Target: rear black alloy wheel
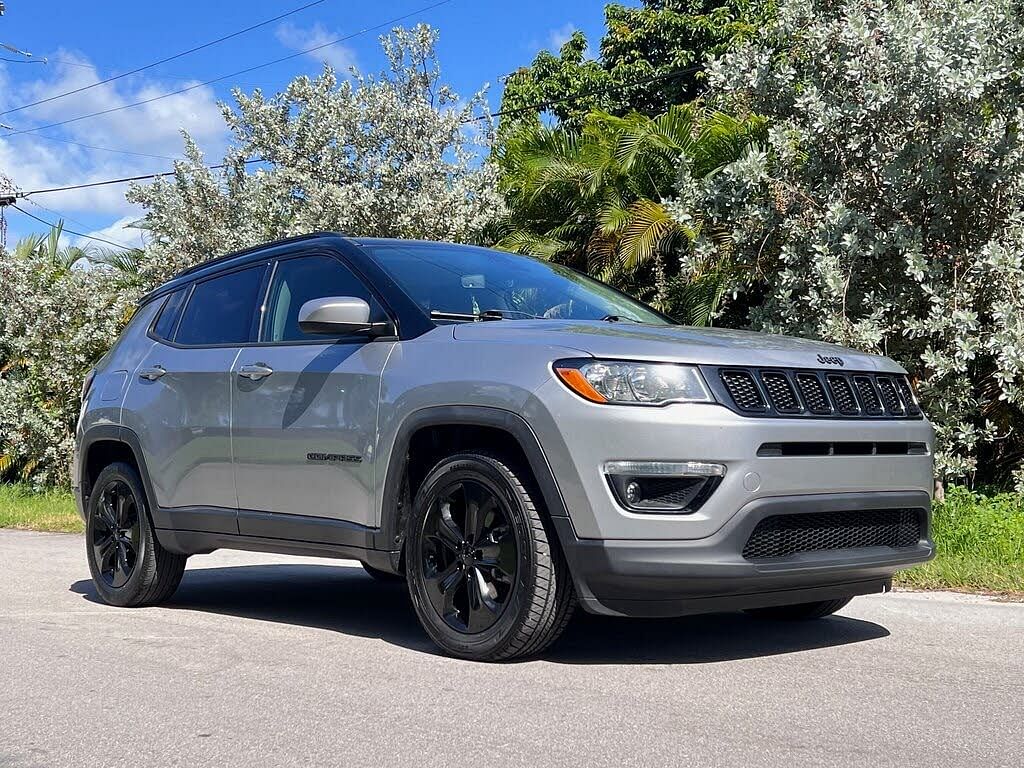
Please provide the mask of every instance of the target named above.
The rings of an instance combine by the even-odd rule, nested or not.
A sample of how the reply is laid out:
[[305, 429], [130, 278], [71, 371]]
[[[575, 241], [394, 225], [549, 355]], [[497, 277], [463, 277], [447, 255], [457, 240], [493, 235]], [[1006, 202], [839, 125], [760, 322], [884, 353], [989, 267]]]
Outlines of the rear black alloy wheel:
[[424, 522], [421, 566], [432, 606], [448, 626], [459, 632], [471, 634], [484, 631], [496, 623], [507, 606], [516, 583], [518, 553], [519, 549], [506, 504], [491, 487], [480, 479], [462, 478], [450, 483], [432, 497]]
[[539, 653], [558, 637], [574, 611], [575, 596], [567, 566], [543, 519], [529, 471], [509, 464], [503, 458], [482, 452], [458, 454], [440, 462], [420, 484], [409, 520], [405, 545], [406, 571], [412, 601], [424, 630], [444, 651], [462, 658], [492, 661]]
[[104, 602], [118, 606], [154, 605], [163, 602], [173, 594], [181, 580], [188, 557], [165, 550], [156, 538], [148, 514], [144, 489], [137, 471], [132, 465], [119, 462], [105, 467], [96, 478], [90, 491], [86, 512], [86, 547], [90, 570], [97, 593]]
[[137, 564], [141, 537], [141, 527], [138, 508], [131, 490], [123, 480], [115, 479], [99, 491], [99, 499], [93, 510], [94, 522], [91, 535], [94, 562], [102, 580], [111, 588], [121, 588], [127, 583]]

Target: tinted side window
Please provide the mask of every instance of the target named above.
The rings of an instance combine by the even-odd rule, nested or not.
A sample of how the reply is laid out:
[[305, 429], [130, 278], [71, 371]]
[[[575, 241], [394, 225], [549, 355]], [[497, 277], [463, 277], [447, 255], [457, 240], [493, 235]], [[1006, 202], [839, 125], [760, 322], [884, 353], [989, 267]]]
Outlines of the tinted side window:
[[207, 280], [196, 285], [182, 316], [175, 339], [177, 343], [185, 345], [241, 344], [250, 341], [257, 312], [265, 266], [261, 265]]
[[165, 301], [158, 318], [153, 328], [153, 334], [160, 338], [170, 340], [173, 336], [184, 300], [187, 295], [188, 287], [173, 292]]
[[267, 317], [262, 340], [270, 342], [294, 341], [326, 338], [321, 334], [306, 334], [299, 328], [298, 313], [303, 304], [312, 299], [337, 296], [363, 298], [371, 306], [371, 318], [378, 318], [382, 313], [379, 305], [363, 282], [345, 266], [337, 260], [327, 256], [313, 255], [278, 262], [267, 308]]

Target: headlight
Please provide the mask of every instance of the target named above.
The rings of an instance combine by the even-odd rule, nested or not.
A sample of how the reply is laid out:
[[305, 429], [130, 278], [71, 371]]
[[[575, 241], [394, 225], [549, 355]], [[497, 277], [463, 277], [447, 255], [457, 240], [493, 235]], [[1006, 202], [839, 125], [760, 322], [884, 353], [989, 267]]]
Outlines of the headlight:
[[554, 365], [554, 370], [561, 381], [575, 393], [592, 402], [643, 405], [657, 405], [673, 402], [714, 402], [713, 398], [697, 367], [679, 364], [577, 359], [557, 361]]

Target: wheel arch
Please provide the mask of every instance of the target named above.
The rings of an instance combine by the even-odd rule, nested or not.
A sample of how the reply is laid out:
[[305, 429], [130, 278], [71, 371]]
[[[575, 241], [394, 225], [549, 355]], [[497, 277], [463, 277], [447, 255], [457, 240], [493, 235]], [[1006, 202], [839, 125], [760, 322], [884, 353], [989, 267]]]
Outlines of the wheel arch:
[[[441, 436], [444, 441], [456, 434], [456, 446], [460, 448], [488, 448], [488, 438], [505, 442], [497, 444], [514, 449], [531, 472], [549, 517], [569, 517], [553, 473], [538, 438], [526, 421], [518, 414], [498, 408], [482, 406], [434, 406], [415, 411], [404, 420], [397, 431], [388, 462], [383, 493], [380, 532], [382, 544], [392, 551], [392, 565], [398, 570], [404, 536], [404, 515], [399, 505], [405, 478], [410, 476], [410, 495], [415, 496], [415, 483], [422, 480], [436, 462], [432, 460], [436, 454], [423, 454], [423, 442]], [[420, 449], [420, 456], [411, 455], [415, 449]]]
[[82, 507], [87, 510], [93, 482], [105, 466], [118, 461], [123, 461], [133, 466], [140, 476], [146, 496], [148, 510], [152, 521], [153, 510], [157, 509], [155, 495], [146, 465], [139, 438], [133, 430], [119, 425], [98, 425], [92, 427], [85, 432], [81, 441], [80, 452], [79, 480], [82, 496]]

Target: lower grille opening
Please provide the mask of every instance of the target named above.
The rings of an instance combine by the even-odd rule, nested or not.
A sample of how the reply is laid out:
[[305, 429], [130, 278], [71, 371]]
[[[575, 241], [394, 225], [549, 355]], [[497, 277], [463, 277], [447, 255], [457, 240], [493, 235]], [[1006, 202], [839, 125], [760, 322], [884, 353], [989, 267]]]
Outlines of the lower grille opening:
[[925, 515], [924, 510], [913, 508], [898, 508], [798, 514], [773, 515], [764, 519], [758, 523], [743, 549], [743, 558], [750, 560], [780, 558], [804, 552], [839, 550], [873, 547], [908, 548], [916, 546], [924, 535]]
[[764, 443], [758, 448], [757, 456], [764, 457], [851, 456], [891, 455], [927, 455], [928, 451], [926, 443], [920, 442], [887, 442], [841, 441], [839, 442], [788, 442]]

